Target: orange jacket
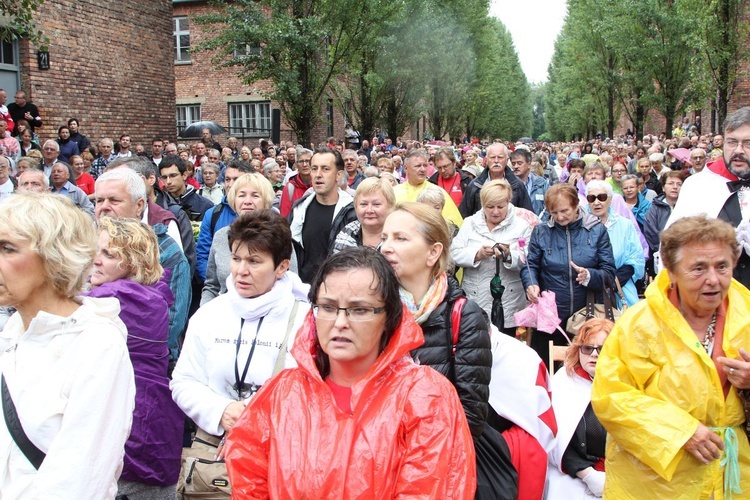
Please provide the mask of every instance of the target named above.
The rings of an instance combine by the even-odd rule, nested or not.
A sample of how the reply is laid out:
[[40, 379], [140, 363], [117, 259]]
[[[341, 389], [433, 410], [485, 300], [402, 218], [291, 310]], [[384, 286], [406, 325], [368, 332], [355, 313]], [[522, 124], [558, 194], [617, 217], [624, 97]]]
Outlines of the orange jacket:
[[405, 308], [402, 323], [365, 378], [352, 387], [351, 406], [354, 414], [347, 415], [336, 406], [331, 390], [319, 374], [311, 354], [312, 341], [316, 337], [314, 317], [309, 313], [291, 352], [299, 364], [298, 368], [287, 369], [271, 380], [253, 397], [228, 438], [226, 458], [234, 498], [440, 498], [473, 499], [476, 486], [475, 456], [472, 439], [462, 407], [454, 388], [446, 378], [431, 368], [417, 365], [409, 358], [409, 352], [423, 343], [422, 331]]

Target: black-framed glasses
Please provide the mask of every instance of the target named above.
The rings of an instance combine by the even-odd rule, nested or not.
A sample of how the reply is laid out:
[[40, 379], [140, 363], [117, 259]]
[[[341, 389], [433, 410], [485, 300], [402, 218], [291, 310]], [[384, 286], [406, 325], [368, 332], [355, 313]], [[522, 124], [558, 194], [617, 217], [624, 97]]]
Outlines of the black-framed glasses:
[[597, 200], [603, 202], [607, 201], [608, 197], [607, 193], [603, 193], [596, 195], [590, 194], [586, 196], [587, 202], [592, 203]]
[[351, 321], [367, 321], [373, 319], [376, 315], [384, 312], [386, 307], [369, 307], [353, 306], [347, 308], [324, 304], [315, 304], [312, 308], [313, 314], [317, 319], [326, 320], [336, 320], [340, 311], [344, 311], [347, 318]]
[[580, 348], [580, 352], [586, 355], [591, 355], [595, 351], [600, 354], [603, 346], [601, 345], [581, 345]]

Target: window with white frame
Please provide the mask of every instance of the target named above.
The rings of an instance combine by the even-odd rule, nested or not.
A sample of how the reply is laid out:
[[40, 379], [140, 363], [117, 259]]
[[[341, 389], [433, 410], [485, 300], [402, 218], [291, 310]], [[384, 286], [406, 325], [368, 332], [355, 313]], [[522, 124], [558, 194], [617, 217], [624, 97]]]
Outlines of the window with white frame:
[[188, 17], [173, 17], [173, 34], [174, 56], [175, 62], [190, 62], [190, 42], [189, 21]]
[[230, 135], [245, 136], [268, 136], [271, 132], [271, 107], [270, 102], [252, 102], [250, 103], [230, 103], [228, 106]]
[[235, 46], [233, 53], [233, 58], [240, 59], [252, 55], [260, 55], [260, 46], [258, 45], [245, 44], [238, 42]]
[[178, 105], [176, 108], [176, 121], [178, 136], [180, 135], [185, 128], [191, 124], [201, 120], [201, 108], [200, 104], [188, 104], [186, 105]]

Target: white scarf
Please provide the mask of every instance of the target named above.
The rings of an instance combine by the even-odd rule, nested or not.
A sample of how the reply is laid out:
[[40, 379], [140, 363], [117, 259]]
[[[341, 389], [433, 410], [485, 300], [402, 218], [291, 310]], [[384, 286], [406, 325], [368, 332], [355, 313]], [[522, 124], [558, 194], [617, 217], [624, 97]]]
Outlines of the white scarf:
[[300, 278], [293, 272], [287, 271], [280, 279], [276, 280], [271, 290], [257, 297], [247, 298], [240, 296], [235, 288], [231, 274], [226, 278], [227, 294], [234, 312], [239, 316], [247, 321], [253, 321], [265, 316], [276, 306], [280, 305], [292, 295], [295, 300], [306, 302], [310, 286], [302, 282]]

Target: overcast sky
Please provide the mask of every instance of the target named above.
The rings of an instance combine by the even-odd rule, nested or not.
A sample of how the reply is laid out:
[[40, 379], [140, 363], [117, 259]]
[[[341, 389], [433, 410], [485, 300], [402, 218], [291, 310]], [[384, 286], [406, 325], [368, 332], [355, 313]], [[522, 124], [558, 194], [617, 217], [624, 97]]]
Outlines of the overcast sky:
[[501, 20], [510, 32], [523, 69], [529, 82], [533, 83], [547, 81], [547, 71], [553, 52], [555, 40], [562, 26], [566, 12], [567, 0], [491, 0], [490, 14]]

